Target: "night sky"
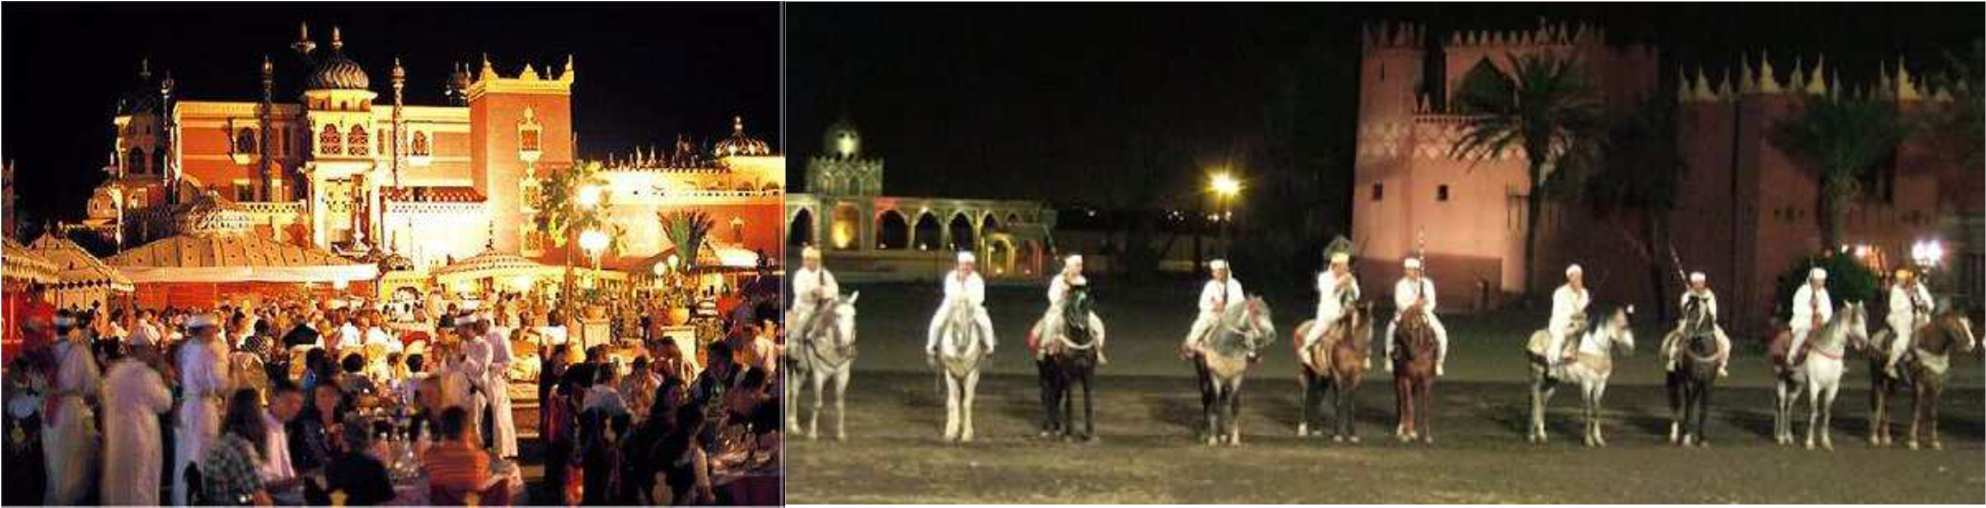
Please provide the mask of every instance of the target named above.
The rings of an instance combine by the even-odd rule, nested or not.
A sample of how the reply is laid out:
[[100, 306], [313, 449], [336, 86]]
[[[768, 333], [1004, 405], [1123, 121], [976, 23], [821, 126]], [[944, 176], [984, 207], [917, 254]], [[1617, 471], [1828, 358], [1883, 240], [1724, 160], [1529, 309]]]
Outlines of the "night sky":
[[748, 131], [779, 146], [779, 10], [777, 4], [629, 5], [467, 3], [440, 5], [365, 4], [358, 8], [334, 8], [327, 4], [270, 6], [222, 5], [32, 5], [6, 4], [0, 76], [4, 76], [4, 123], [0, 125], [0, 157], [18, 163], [19, 211], [37, 227], [45, 218], [81, 219], [90, 190], [105, 177], [101, 171], [112, 142], [111, 116], [118, 93], [135, 86], [140, 59], [149, 56], [154, 73], [172, 72], [182, 98], [257, 101], [260, 96], [259, 62], [266, 53], [277, 63], [277, 101], [296, 97], [305, 68], [290, 48], [301, 22], [308, 22], [321, 51], [328, 49], [331, 26], [341, 26], [347, 56], [365, 66], [381, 104], [390, 104], [389, 68], [397, 55], [408, 72], [407, 104], [442, 106], [445, 81], [455, 60], [478, 65], [486, 51], [503, 74], [514, 75], [527, 60], [542, 72], [575, 54], [574, 114], [581, 158], [604, 158], [608, 152], [623, 154], [636, 145], [670, 146], [679, 133], [705, 144], [729, 135], [732, 115], [744, 115]]
[[[1171, 196], [1190, 195], [1201, 166], [1259, 150], [1264, 138], [1264, 98], [1294, 78], [1323, 83], [1309, 142], [1323, 147], [1339, 167], [1349, 167], [1355, 125], [1359, 26], [1374, 19], [1424, 23], [1430, 39], [1446, 40], [1450, 29], [1535, 29], [1539, 16], [1571, 24], [1584, 21], [1608, 27], [1612, 42], [1651, 42], [1663, 50], [1663, 86], [1672, 86], [1677, 65], [1717, 70], [1742, 52], [1756, 61], [1759, 49], [1769, 51], [1783, 80], [1795, 55], [1824, 55], [1846, 82], [1872, 82], [1878, 60], [1906, 56], [1914, 69], [1942, 64], [1945, 49], [1968, 54], [1969, 42], [1981, 36], [1986, 10], [1980, 3], [1924, 5], [1892, 4], [1851, 5], [1607, 4], [1340, 4], [1252, 6], [1118, 5], [1104, 6], [1022, 5], [902, 7], [794, 4], [787, 7], [788, 71], [789, 179], [798, 183], [805, 157], [819, 152], [824, 127], [846, 114], [864, 135], [864, 152], [886, 158], [886, 194], [1043, 199], [1097, 204], [1111, 187], [1168, 184]], [[1117, 169], [1147, 156], [1153, 141], [1127, 145], [1126, 139], [1153, 140], [1183, 153], [1169, 176], [1152, 181], [1126, 181]]]

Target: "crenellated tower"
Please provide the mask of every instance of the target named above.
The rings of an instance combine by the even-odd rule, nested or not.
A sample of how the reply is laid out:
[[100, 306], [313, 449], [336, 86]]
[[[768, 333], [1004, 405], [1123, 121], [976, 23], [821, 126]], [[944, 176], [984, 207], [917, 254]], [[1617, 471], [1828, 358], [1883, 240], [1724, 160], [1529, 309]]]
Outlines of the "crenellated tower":
[[493, 224], [494, 248], [507, 252], [522, 252], [527, 256], [536, 256], [550, 245], [528, 226], [534, 205], [524, 197], [534, 195], [538, 180], [554, 172], [568, 170], [573, 166], [575, 149], [571, 113], [571, 87], [576, 76], [572, 57], [567, 57], [563, 70], [555, 76], [543, 75], [529, 62], [512, 77], [501, 76], [490, 59], [485, 55], [478, 74], [465, 90], [470, 122], [471, 173], [474, 189], [486, 196]]

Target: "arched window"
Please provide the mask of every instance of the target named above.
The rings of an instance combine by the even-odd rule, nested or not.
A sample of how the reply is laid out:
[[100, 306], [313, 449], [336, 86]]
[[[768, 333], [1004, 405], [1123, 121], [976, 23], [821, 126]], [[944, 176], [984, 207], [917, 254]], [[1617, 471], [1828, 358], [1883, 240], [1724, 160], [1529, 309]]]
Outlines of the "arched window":
[[976, 245], [976, 232], [970, 219], [964, 213], [954, 215], [948, 227], [951, 234], [952, 243], [951, 247], [953, 251], [972, 250]]
[[935, 215], [928, 211], [926, 211], [918, 215], [913, 231], [914, 248], [927, 251], [940, 249], [942, 245], [943, 229]]
[[327, 124], [320, 134], [318, 142], [318, 152], [326, 154], [335, 154], [342, 153], [342, 143], [343, 137], [336, 126]]
[[234, 142], [234, 152], [242, 154], [251, 154], [256, 152], [256, 140], [255, 131], [245, 127], [238, 130]]
[[145, 157], [141, 150], [137, 148], [131, 148], [127, 154], [125, 164], [125, 171], [128, 173], [142, 174], [146, 172]]
[[898, 250], [908, 248], [910, 243], [910, 227], [904, 215], [896, 210], [886, 210], [880, 214], [877, 223], [875, 240], [878, 248], [888, 250]]
[[804, 246], [814, 243], [813, 233], [814, 221], [810, 210], [801, 209], [794, 216], [788, 227], [788, 235], [787, 244], [793, 246]]
[[425, 132], [417, 131], [413, 133], [411, 145], [411, 153], [415, 156], [426, 156], [431, 155], [429, 141]]
[[370, 144], [367, 132], [362, 125], [354, 125], [350, 130], [347, 140], [349, 147], [349, 153], [352, 155], [369, 155], [370, 151]]

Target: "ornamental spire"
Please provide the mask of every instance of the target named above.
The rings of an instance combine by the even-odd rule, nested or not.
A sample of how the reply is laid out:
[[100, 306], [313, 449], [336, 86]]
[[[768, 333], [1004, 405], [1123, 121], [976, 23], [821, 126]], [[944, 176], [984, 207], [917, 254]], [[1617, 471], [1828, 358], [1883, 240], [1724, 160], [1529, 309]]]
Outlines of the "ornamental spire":
[[343, 45], [341, 37], [341, 31], [339, 27], [334, 25], [332, 29], [331, 41], [330, 45], [333, 50], [341, 50]]

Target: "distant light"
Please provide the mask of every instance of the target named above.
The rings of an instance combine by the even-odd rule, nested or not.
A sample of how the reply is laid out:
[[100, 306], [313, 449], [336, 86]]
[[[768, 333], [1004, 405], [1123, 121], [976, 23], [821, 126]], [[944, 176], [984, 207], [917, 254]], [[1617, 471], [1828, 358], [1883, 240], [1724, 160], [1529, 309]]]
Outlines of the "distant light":
[[595, 254], [604, 250], [609, 242], [608, 235], [598, 230], [590, 229], [581, 233], [579, 240], [580, 245], [582, 249]]
[[1241, 188], [1240, 182], [1227, 172], [1222, 172], [1214, 173], [1211, 178], [1211, 189], [1217, 194], [1223, 197], [1232, 197], [1238, 194]]
[[1934, 267], [1940, 263], [1944, 255], [1944, 248], [1940, 240], [1933, 239], [1914, 242], [1911, 252], [1912, 258], [1918, 265], [1926, 267]]

